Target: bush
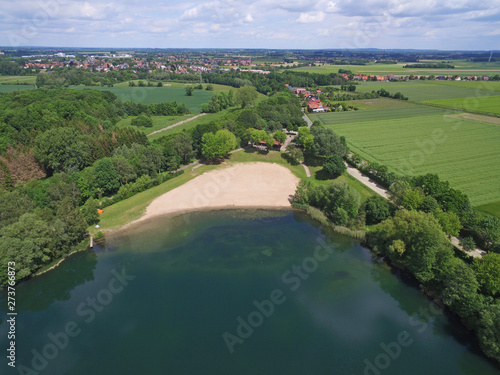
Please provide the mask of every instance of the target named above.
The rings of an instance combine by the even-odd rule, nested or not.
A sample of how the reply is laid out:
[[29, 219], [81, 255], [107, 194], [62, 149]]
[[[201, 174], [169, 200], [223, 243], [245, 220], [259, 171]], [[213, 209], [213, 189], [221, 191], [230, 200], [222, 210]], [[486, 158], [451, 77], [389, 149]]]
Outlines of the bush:
[[371, 225], [376, 224], [388, 218], [391, 213], [390, 206], [387, 200], [379, 196], [374, 196], [367, 199], [364, 206], [366, 217], [366, 224]]
[[153, 126], [152, 119], [148, 116], [142, 114], [132, 119], [131, 124], [132, 126], [143, 127], [151, 127]]
[[324, 170], [332, 177], [335, 178], [341, 175], [346, 171], [346, 166], [342, 158], [338, 155], [335, 154], [328, 157], [323, 165]]

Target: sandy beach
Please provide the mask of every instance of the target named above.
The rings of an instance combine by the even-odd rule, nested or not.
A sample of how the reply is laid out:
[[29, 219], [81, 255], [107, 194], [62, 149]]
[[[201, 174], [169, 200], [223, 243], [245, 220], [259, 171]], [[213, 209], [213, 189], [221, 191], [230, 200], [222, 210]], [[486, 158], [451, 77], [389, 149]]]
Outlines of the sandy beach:
[[229, 167], [219, 169], [205, 173], [177, 188], [168, 192], [157, 198], [148, 206], [145, 213], [138, 221], [143, 221], [153, 217], [171, 213], [201, 209], [206, 209], [236, 207], [257, 207], [268, 208], [272, 207], [281, 208], [290, 207], [290, 199], [294, 194], [300, 179], [292, 174], [290, 170], [277, 164], [263, 163], [242, 163]]

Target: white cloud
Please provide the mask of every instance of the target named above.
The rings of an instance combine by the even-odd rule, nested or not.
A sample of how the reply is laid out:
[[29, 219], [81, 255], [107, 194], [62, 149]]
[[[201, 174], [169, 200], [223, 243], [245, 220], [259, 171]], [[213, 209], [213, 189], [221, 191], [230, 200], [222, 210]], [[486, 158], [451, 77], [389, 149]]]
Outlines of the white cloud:
[[298, 19], [297, 18], [297, 22], [302, 23], [318, 23], [324, 20], [326, 14], [322, 11], [318, 11], [320, 12], [315, 12], [301, 13]]
[[[366, 47], [383, 48], [428, 48], [432, 38], [432, 48], [462, 48], [466, 49], [489, 48], [497, 42], [500, 26], [499, 0], [422, 0], [418, 2], [413, 0], [256, 0], [251, 2], [242, 0], [170, 0], [163, 2], [148, 0], [137, 1], [133, 0], [18, 0], [4, 3], [0, 10], [0, 45], [10, 45], [9, 35], [17, 35], [24, 45], [44, 45], [95, 46], [196, 47], [202, 47], [209, 43], [213, 47], [313, 48], [340, 48], [345, 45]], [[45, 19], [34, 17], [44, 11], [44, 6], [49, 3], [59, 5], [49, 10]], [[27, 33], [27, 24], [33, 25], [37, 33]], [[315, 30], [314, 38], [310, 38], [312, 26]]]

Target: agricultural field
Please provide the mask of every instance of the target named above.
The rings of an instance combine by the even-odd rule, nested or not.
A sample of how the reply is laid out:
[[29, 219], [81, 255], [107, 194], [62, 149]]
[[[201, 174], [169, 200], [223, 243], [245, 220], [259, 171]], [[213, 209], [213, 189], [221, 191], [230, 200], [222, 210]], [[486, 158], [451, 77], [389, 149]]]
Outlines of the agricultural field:
[[[310, 115], [311, 120], [318, 120], [323, 124], [327, 125], [334, 124], [346, 124], [376, 120], [380, 121], [392, 119], [403, 119], [415, 117], [422, 117], [436, 115], [441, 115], [446, 114], [444, 110], [437, 108], [413, 104], [401, 101], [386, 99], [372, 99], [360, 101], [361, 102], [373, 103], [372, 110], [365, 110], [342, 112], [337, 112], [321, 113]], [[391, 107], [387, 103], [388, 107], [383, 107], [386, 102], [395, 102], [400, 103], [400, 107]], [[353, 101], [351, 103], [355, 106], [357, 101]], [[380, 108], [375, 106], [380, 104]]]
[[[333, 65], [329, 64], [317, 66], [295, 68], [292, 70], [304, 71], [314, 73], [322, 73], [326, 74], [333, 73], [337, 73], [339, 69], [345, 69], [350, 70], [354, 73], [361, 73], [371, 75], [385, 75], [389, 74], [400, 75], [484, 75], [491, 75], [500, 74], [500, 62], [481, 63], [477, 63], [465, 61], [452, 61], [451, 65], [455, 65], [455, 69], [441, 69], [403, 68], [404, 65], [415, 63], [380, 64], [373, 63], [365, 65]], [[433, 61], [423, 61], [420, 63], [429, 62]]]
[[[462, 109], [468, 111], [490, 114], [500, 115], [500, 95], [495, 96], [479, 97], [475, 97], [461, 98], [451, 99], [431, 100], [422, 102], [425, 104], [431, 104], [453, 108], [457, 108]], [[496, 92], [499, 94], [500, 92]]]
[[0, 85], [0, 93], [13, 92], [11, 91], [19, 90], [23, 90], [34, 89], [34, 87], [29, 85], [13, 85], [8, 84], [10, 85]]
[[194, 113], [200, 113], [202, 104], [207, 103], [211, 99], [212, 93], [205, 90], [194, 90], [192, 96], [187, 96], [184, 88], [178, 87], [94, 87], [73, 86], [72, 89], [93, 89], [113, 92], [120, 100], [125, 101], [129, 100], [146, 104], [158, 103], [176, 101], [179, 103], [183, 103]]
[[34, 85], [36, 81], [36, 76], [0, 76], [0, 85], [12, 85], [25, 84]]
[[356, 92], [369, 92], [384, 89], [393, 94], [399, 91], [404, 95], [408, 97], [410, 101], [418, 102], [430, 100], [451, 99], [497, 95], [500, 88], [499, 82], [483, 82], [479, 81], [475, 82], [445, 81], [409, 81], [407, 82], [363, 82], [356, 86]]
[[184, 120], [194, 117], [196, 115], [190, 114], [189, 115], [173, 116], [153, 116], [151, 117], [153, 124], [153, 126], [149, 128], [143, 127], [132, 126], [131, 123], [133, 116], [128, 117], [119, 121], [116, 125], [118, 128], [127, 127], [131, 127], [135, 129], [143, 131], [147, 135], [155, 131], [159, 130], [177, 123]]
[[[476, 115], [472, 118], [464, 118], [462, 114], [454, 115], [444, 111], [440, 114], [429, 107], [414, 104], [416, 108], [386, 109], [376, 109], [368, 111], [331, 113], [309, 115], [312, 121], [317, 120], [334, 130], [338, 135], [345, 136], [351, 150], [359, 154], [368, 161], [387, 165], [391, 170], [401, 175], [415, 175], [429, 173], [436, 173], [444, 180], [448, 180], [452, 186], [465, 192], [475, 206], [479, 206], [484, 211], [495, 212], [500, 205], [500, 175], [498, 165], [500, 165], [500, 148], [497, 143], [500, 138], [500, 125], [489, 122], [489, 117]], [[401, 111], [396, 118], [390, 111]], [[484, 117], [486, 121], [479, 121]], [[404, 111], [409, 111], [405, 116]]]

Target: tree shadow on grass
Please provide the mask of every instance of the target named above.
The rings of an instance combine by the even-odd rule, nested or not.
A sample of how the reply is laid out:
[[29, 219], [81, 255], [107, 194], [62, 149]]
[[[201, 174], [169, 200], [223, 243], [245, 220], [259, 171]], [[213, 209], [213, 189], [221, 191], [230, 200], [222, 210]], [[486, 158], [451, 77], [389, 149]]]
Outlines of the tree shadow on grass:
[[299, 161], [294, 158], [289, 154], [285, 152], [281, 152], [280, 156], [284, 159], [290, 164], [293, 166], [295, 166], [300, 164]]
[[315, 172], [315, 178], [318, 180], [328, 180], [332, 179], [331, 175], [328, 173], [323, 169], [322, 169]]

